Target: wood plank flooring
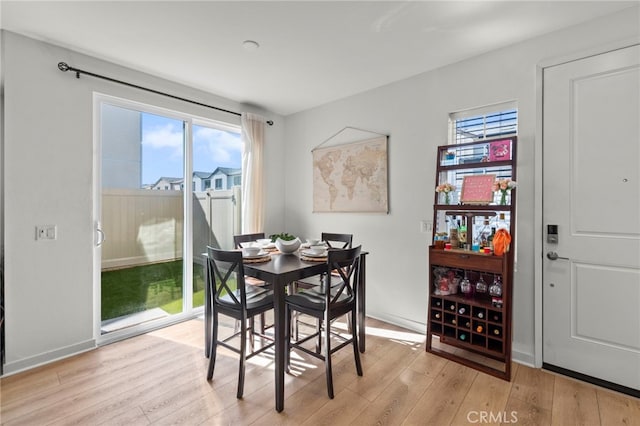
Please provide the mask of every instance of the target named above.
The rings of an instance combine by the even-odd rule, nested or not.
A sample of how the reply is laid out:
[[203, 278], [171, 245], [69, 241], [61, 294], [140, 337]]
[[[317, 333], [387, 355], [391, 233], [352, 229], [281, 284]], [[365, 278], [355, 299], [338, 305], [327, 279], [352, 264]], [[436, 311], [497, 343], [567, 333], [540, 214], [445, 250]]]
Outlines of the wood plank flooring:
[[155, 424], [220, 425], [454, 425], [477, 424], [558, 425], [640, 425], [640, 400], [555, 374], [517, 364], [513, 365], [511, 382], [504, 381], [425, 352], [425, 336], [371, 319], [367, 322], [367, 351], [362, 356], [364, 377], [357, 377], [351, 349], [345, 348], [334, 355], [334, 378], [335, 400], [328, 399], [323, 365], [317, 360], [301, 353], [292, 354], [292, 373], [285, 377], [286, 396], [284, 413], [274, 411], [273, 356], [269, 351], [250, 360], [246, 374], [244, 399], [236, 399], [238, 358], [230, 352], [219, 352], [213, 382], [207, 382], [205, 378], [208, 360], [203, 355], [203, 321], [193, 320], [113, 344], [39, 368], [0, 379], [0, 424], [5, 425], [144, 425]]

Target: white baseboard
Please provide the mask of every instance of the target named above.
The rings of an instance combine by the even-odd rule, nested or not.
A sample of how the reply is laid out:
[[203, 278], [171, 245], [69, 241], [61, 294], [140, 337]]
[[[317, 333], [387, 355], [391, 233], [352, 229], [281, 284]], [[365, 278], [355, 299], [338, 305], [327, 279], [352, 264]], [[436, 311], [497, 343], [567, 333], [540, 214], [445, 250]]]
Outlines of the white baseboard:
[[14, 374], [56, 361], [70, 357], [96, 348], [96, 343], [94, 339], [86, 341], [33, 356], [16, 361], [8, 362], [4, 365], [3, 377]]

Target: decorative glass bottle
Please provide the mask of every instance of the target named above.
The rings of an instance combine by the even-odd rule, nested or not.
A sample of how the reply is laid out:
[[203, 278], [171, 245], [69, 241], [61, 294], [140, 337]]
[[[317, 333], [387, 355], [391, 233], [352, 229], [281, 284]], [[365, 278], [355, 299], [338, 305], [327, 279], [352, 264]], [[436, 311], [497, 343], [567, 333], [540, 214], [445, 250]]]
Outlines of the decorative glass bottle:
[[475, 292], [478, 293], [483, 294], [487, 292], [488, 287], [486, 283], [483, 279], [482, 275], [481, 274], [478, 280], [475, 285]]
[[470, 281], [467, 276], [466, 271], [463, 279], [460, 284], [460, 291], [468, 297], [472, 297], [473, 293], [473, 286], [472, 286]]
[[501, 297], [502, 295], [502, 288], [501, 277], [499, 276], [494, 276], [494, 280], [492, 284], [489, 288], [489, 294], [492, 296], [497, 297]]

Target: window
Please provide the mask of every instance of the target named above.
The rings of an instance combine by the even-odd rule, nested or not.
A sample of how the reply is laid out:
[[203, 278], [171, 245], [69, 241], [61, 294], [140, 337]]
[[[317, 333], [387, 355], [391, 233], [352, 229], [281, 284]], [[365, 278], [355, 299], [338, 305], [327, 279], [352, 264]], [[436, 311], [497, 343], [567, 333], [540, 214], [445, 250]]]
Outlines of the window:
[[[498, 139], [504, 137], [517, 136], [517, 126], [518, 112], [516, 102], [509, 102], [470, 110], [451, 113], [449, 121], [450, 133], [449, 145], [463, 144], [477, 141]], [[495, 174], [497, 179], [513, 178], [511, 166], [496, 165], [487, 168], [475, 167], [467, 169], [461, 167], [457, 170], [444, 171], [445, 175], [440, 177], [442, 182], [446, 181], [454, 185], [456, 189], [452, 196], [455, 203], [459, 202], [464, 179], [465, 176], [484, 174]], [[488, 144], [478, 144], [472, 147], [457, 147], [451, 165], [462, 165], [466, 163], [480, 163], [491, 160]], [[491, 227], [497, 227], [498, 219], [510, 222], [509, 212], [489, 218], [489, 217], [476, 216], [472, 218], [474, 228], [480, 230], [479, 235], [489, 231]]]
[[241, 184], [241, 176], [234, 176], [233, 183], [234, 186], [240, 186]]
[[215, 181], [215, 190], [222, 190], [223, 188], [223, 179], [221, 178], [216, 178]]
[[211, 188], [211, 181], [210, 179], [206, 179], [205, 181], [204, 179], [204, 190], [206, 190], [210, 188]]
[[[517, 135], [517, 121], [518, 115], [515, 102], [507, 102], [490, 106], [457, 112], [450, 114], [449, 126], [451, 131], [449, 144], [460, 144], [487, 139], [493, 139], [505, 136], [512, 136]], [[479, 147], [461, 150], [458, 155], [458, 164], [473, 163], [488, 159], [488, 148]], [[470, 172], [466, 170], [450, 172], [449, 181], [460, 190], [465, 175], [483, 173], [481, 169]], [[510, 172], [500, 169], [496, 169], [491, 172], [496, 174], [498, 179], [510, 177]]]
[[486, 107], [458, 112], [450, 114], [450, 144], [458, 144], [486, 139], [490, 139], [505, 136], [517, 135], [517, 110], [514, 101], [502, 104], [494, 105]]

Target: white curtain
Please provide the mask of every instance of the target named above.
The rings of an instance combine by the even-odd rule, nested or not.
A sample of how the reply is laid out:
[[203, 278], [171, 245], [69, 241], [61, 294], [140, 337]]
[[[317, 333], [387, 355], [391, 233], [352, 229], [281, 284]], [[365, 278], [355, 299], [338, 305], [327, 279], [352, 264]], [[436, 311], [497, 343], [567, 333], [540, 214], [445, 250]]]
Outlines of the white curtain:
[[259, 115], [248, 113], [242, 113], [241, 118], [241, 137], [244, 147], [242, 161], [242, 233], [253, 233], [264, 232], [265, 212], [264, 200], [263, 159], [264, 132], [265, 130], [265, 118]]

